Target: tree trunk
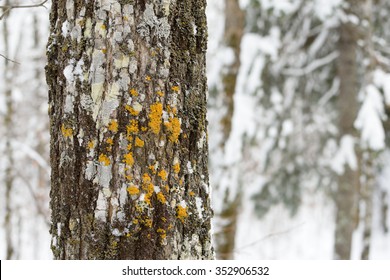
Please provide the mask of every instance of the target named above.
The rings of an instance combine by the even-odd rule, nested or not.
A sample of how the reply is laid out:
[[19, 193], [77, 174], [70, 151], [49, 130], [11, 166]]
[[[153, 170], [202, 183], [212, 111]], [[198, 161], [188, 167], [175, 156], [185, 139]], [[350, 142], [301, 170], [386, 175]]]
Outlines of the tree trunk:
[[52, 174], [51, 199], [52, 221], [52, 249], [56, 259], [212, 259], [213, 255], [210, 238], [210, 221], [212, 214], [210, 207], [207, 163], [208, 155], [207, 137], [205, 57], [207, 38], [207, 30], [205, 12], [205, 0], [162, 1], [150, 0], [114, 0], [90, 1], [60, 0], [53, 2], [50, 19], [51, 33], [47, 49], [48, 61], [46, 73], [49, 90], [49, 111], [51, 122], [51, 158]]
[[[4, 66], [5, 88], [4, 92], [5, 96], [6, 110], [4, 117], [5, 139], [5, 154], [6, 162], [4, 184], [5, 182], [5, 215], [4, 222], [6, 245], [6, 259], [15, 259], [15, 248], [13, 238], [14, 232], [12, 222], [13, 211], [12, 206], [12, 194], [14, 183], [14, 174], [13, 170], [14, 166], [14, 159], [12, 147], [13, 131], [14, 108], [12, 94], [12, 71], [11, 62], [7, 59], [4, 60], [5, 68]], [[9, 59], [9, 54], [10, 56], [9, 47], [8, 16], [7, 14], [3, 19], [2, 25], [4, 49], [4, 56]], [[9, 1], [5, 1], [5, 6], [9, 5]]]
[[[240, 60], [241, 46], [241, 41], [244, 33], [245, 17], [244, 11], [240, 8], [238, 0], [225, 0], [225, 19], [224, 44], [234, 52], [234, 58], [230, 65], [223, 69], [224, 73], [222, 76], [223, 90], [220, 97], [223, 101], [222, 107], [220, 111], [222, 111], [221, 124], [223, 137], [219, 147], [223, 154], [225, 151], [225, 144], [230, 135], [232, 128], [232, 122], [234, 111], [234, 94], [236, 90], [236, 85], [239, 71], [241, 64]], [[235, 238], [237, 226], [238, 210], [240, 203], [240, 190], [230, 190], [233, 188], [238, 188], [238, 182], [231, 182], [225, 192], [217, 194], [220, 197], [224, 197], [223, 209], [219, 209], [217, 220], [217, 233], [215, 236], [216, 251], [217, 259], [234, 259]], [[232, 166], [219, 166], [222, 170], [222, 177], [229, 176]], [[229, 198], [229, 191], [234, 193]]]
[[[339, 123], [339, 128], [340, 140], [344, 136], [348, 136], [355, 137], [357, 134], [354, 125], [358, 110], [358, 86], [357, 63], [356, 59], [358, 32], [356, 25], [349, 21], [341, 23], [339, 31], [340, 37], [338, 42], [339, 56], [337, 67], [338, 67], [338, 76], [340, 80], [340, 87], [338, 101]], [[358, 169], [346, 164], [344, 172], [338, 177], [338, 188], [335, 199], [337, 212], [336, 217], [335, 247], [335, 259], [350, 259], [352, 239], [352, 235], [358, 219], [357, 210], [357, 204], [359, 189], [359, 174]], [[357, 7], [356, 1], [348, 0], [349, 6], [356, 11]], [[349, 15], [354, 11], [348, 9], [344, 12]]]

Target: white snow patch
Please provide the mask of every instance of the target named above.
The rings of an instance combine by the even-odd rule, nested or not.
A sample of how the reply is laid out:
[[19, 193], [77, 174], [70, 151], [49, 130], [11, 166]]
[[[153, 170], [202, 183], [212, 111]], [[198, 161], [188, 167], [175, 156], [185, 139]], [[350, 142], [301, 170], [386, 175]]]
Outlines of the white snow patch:
[[354, 124], [356, 128], [361, 131], [361, 139], [363, 147], [371, 149], [375, 151], [381, 150], [385, 148], [385, 134], [383, 126], [382, 121], [385, 117], [383, 99], [381, 94], [377, 88], [371, 84], [366, 87], [365, 97], [357, 118]]
[[340, 174], [340, 175], [344, 173], [344, 166], [347, 165], [353, 170], [356, 170], [357, 166], [357, 160], [354, 148], [355, 144], [355, 140], [353, 136], [349, 135], [344, 135], [340, 141], [340, 145], [339, 149], [333, 159], [331, 163], [331, 167], [336, 173]]
[[203, 205], [203, 201], [200, 197], [196, 197], [195, 199], [197, 211], [198, 211], [199, 217], [201, 219], [203, 219], [203, 212], [204, 210]]

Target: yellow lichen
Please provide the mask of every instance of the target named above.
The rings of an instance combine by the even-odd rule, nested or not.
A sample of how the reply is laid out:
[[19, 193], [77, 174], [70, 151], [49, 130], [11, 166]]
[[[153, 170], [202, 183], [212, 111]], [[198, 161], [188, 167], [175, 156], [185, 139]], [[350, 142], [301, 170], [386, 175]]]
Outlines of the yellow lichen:
[[165, 217], [161, 217], [161, 220], [165, 223], [167, 220]]
[[70, 137], [73, 135], [73, 129], [71, 128], [66, 128], [64, 124], [62, 124], [61, 130], [62, 134], [65, 138]]
[[173, 86], [171, 87], [172, 91], [177, 92], [180, 90], [179, 86]]
[[166, 230], [162, 229], [163, 228], [158, 228], [157, 231], [157, 233], [159, 233], [161, 238], [164, 239], [166, 238]]
[[184, 223], [184, 219], [188, 217], [187, 211], [186, 207], [184, 207], [180, 205], [178, 205], [177, 208], [177, 218], [183, 223]]
[[146, 184], [151, 183], [151, 177], [146, 173], [144, 173], [142, 178], [144, 183]]
[[173, 165], [173, 170], [177, 175], [180, 171], [180, 165], [181, 164], [177, 163]]
[[138, 92], [133, 88], [129, 90], [129, 92], [132, 96], [137, 97], [138, 96]]
[[170, 133], [169, 137], [170, 141], [175, 143], [178, 139], [179, 136], [181, 132], [180, 122], [179, 118], [175, 117], [174, 118], [170, 118], [169, 121], [164, 123], [165, 126], [169, 133]]
[[107, 49], [103, 48], [101, 51], [104, 53], [102, 54], [106, 54], [107, 53]]
[[131, 120], [129, 124], [129, 125], [126, 126], [127, 130], [127, 136], [130, 136], [130, 134], [137, 133], [139, 132], [138, 125], [138, 121], [136, 120]]
[[149, 126], [154, 134], [159, 134], [162, 120], [162, 113], [163, 107], [161, 103], [155, 103], [150, 106], [150, 111], [149, 118], [150, 118], [149, 122]]
[[[131, 143], [127, 145], [126, 148], [129, 152], [132, 148], [132, 144]], [[132, 140], [127, 139], [130, 141]]]
[[105, 166], [111, 165], [109, 164], [111, 163], [109, 158], [105, 155], [104, 154], [100, 154], [99, 158], [99, 162], [100, 162]]
[[157, 199], [162, 203], [165, 204], [166, 203], [166, 199], [163, 193], [161, 192], [160, 191], [157, 195]]
[[140, 111], [135, 110], [134, 108], [129, 105], [126, 105], [125, 108], [131, 115], [135, 116], [139, 115]]
[[107, 144], [112, 145], [113, 145], [114, 141], [113, 143], [113, 138], [108, 138], [106, 141]]
[[123, 162], [127, 164], [125, 165], [132, 166], [134, 164], [134, 160], [133, 156], [131, 152], [130, 152], [124, 155], [124, 157]]
[[163, 169], [158, 173], [158, 176], [162, 179], [160, 180], [166, 181], [168, 176], [167, 172]]
[[133, 218], [132, 223], [136, 225], [137, 224], [139, 223], [138, 219], [134, 219]]
[[95, 141], [91, 140], [92, 141], [89, 141], [87, 145], [88, 149], [93, 149], [95, 146]]
[[118, 131], [118, 124], [117, 120], [111, 120], [108, 127], [109, 130], [115, 133]]
[[141, 127], [141, 129], [143, 132], [147, 131], [147, 127]]
[[167, 230], [171, 230], [173, 228], [173, 224], [171, 223], [170, 223], [167, 229]]
[[192, 191], [190, 191], [189, 194], [191, 196], [195, 196], [195, 193]]
[[146, 76], [145, 80], [147, 81], [151, 81], [151, 77], [150, 76]]
[[142, 147], [140, 148], [144, 147], [144, 141], [142, 140], [138, 137], [136, 137], [135, 142], [135, 146], [138, 147]]
[[147, 227], [151, 228], [152, 226], [152, 220], [148, 218], [146, 218], [143, 222], [143, 224]]
[[158, 91], [155, 93], [161, 97], [165, 96], [163, 95], [165, 94], [161, 91]]
[[169, 192], [169, 186], [167, 185], [165, 185], [164, 188], [167, 193]]
[[130, 195], [138, 195], [140, 192], [139, 188], [133, 185], [129, 187], [128, 186], [127, 190]]
[[149, 165], [148, 168], [152, 173], [152, 174], [156, 174], [156, 170], [154, 165]]

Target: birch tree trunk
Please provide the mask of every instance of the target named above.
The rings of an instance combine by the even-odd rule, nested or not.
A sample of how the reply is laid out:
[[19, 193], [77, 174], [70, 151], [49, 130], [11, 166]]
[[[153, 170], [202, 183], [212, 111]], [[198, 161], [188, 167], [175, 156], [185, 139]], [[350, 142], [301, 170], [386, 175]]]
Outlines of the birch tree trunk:
[[52, 249], [56, 259], [212, 259], [213, 255], [210, 239], [210, 221], [212, 214], [210, 207], [207, 163], [208, 159], [206, 105], [205, 55], [207, 40], [207, 30], [205, 12], [206, 0], [110, 0], [90, 1], [60, 0], [53, 1], [50, 19], [51, 32], [47, 49], [48, 62], [46, 73], [49, 90], [49, 111], [51, 122], [51, 158], [52, 174], [51, 199], [52, 221]]

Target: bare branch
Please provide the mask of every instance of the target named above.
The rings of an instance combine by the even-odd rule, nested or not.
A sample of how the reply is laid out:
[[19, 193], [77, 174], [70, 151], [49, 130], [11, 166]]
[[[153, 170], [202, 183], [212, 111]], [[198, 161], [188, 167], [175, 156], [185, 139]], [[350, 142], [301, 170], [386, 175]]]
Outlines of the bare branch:
[[5, 15], [9, 13], [12, 9], [27, 8], [42, 7], [46, 8], [44, 5], [50, 0], [45, 0], [40, 3], [27, 5], [10, 5], [0, 6], [0, 9], [3, 9], [4, 11], [2, 15], [0, 16], [0, 20], [2, 20]]
[[20, 63], [16, 61], [12, 60], [1, 54], [0, 53], [0, 57], [2, 57], [8, 61], [12, 62], [16, 64], [19, 64], [20, 66]]

